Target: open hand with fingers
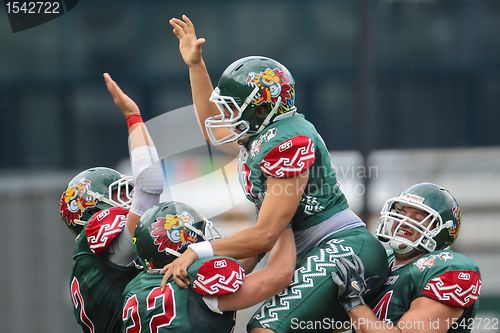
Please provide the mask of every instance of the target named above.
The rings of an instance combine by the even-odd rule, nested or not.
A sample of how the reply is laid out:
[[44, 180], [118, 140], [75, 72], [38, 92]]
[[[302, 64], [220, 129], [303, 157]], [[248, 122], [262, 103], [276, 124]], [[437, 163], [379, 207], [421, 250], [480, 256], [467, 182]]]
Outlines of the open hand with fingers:
[[140, 110], [136, 103], [128, 96], [123, 92], [115, 81], [111, 77], [108, 73], [104, 73], [103, 75], [106, 86], [115, 103], [118, 107], [126, 119], [129, 115], [130, 116], [135, 114], [140, 115]]
[[338, 301], [344, 308], [348, 312], [357, 306], [365, 304], [363, 297], [364, 294], [369, 291], [364, 275], [364, 267], [362, 261], [357, 255], [353, 254], [351, 260], [342, 257], [337, 259], [336, 262], [337, 270], [331, 274], [333, 281], [338, 286]]
[[169, 20], [169, 22], [173, 29], [173, 32], [179, 40], [179, 49], [182, 57], [187, 66], [191, 66], [196, 65], [202, 62], [202, 46], [205, 42], [205, 38], [197, 38], [194, 26], [190, 19], [186, 15], [182, 15], [182, 20], [177, 18], [173, 18]]
[[167, 283], [170, 277], [173, 277], [173, 281], [181, 288], [187, 288], [190, 283], [187, 271], [188, 267], [194, 262], [198, 259], [198, 258], [195, 252], [189, 248], [183, 252], [181, 256], [165, 266], [161, 271], [164, 275], [161, 284], [161, 290], [164, 290]]

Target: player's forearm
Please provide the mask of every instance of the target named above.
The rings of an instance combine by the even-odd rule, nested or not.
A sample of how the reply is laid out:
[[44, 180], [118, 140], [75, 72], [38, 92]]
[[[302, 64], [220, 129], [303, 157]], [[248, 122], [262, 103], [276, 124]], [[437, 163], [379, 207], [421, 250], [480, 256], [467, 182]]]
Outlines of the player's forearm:
[[265, 229], [254, 226], [219, 240], [217, 240], [211, 243], [213, 249], [214, 255], [232, 257], [237, 259], [241, 259], [259, 255], [261, 253], [268, 252], [274, 244], [277, 238], [278, 237]]
[[210, 102], [209, 99], [213, 90], [212, 84], [203, 59], [200, 63], [190, 66], [189, 71], [192, 96], [200, 128], [206, 140], [209, 140], [205, 127], [205, 119], [219, 114], [218, 110], [214, 103]]
[[252, 272], [255, 268], [259, 262], [259, 258], [257, 256], [253, 256], [255, 257], [246, 258], [239, 260], [240, 265], [242, 266], [245, 271], [246, 274], [248, 274]]
[[282, 274], [278, 275], [267, 267], [260, 271], [251, 274], [246, 278], [242, 288], [237, 293], [222, 297], [219, 298], [218, 307], [220, 311], [232, 311], [244, 309], [252, 306], [272, 297], [288, 286], [291, 281], [288, 277]]
[[271, 276], [276, 275], [282, 275], [288, 277], [291, 281], [295, 269], [296, 261], [296, 251], [295, 242], [292, 229], [287, 227], [281, 234], [271, 252], [268, 260], [266, 268]]
[[354, 328], [357, 333], [382, 333], [386, 332], [397, 333], [403, 332], [396, 326], [389, 322], [379, 320], [372, 311], [369, 306], [365, 305], [361, 305], [351, 310], [350, 314]]
[[141, 121], [134, 124], [128, 129], [129, 135], [129, 147], [131, 150], [137, 148], [141, 146], [154, 146], [153, 140], [150, 135], [144, 122]]
[[[284, 232], [291, 220], [298, 204], [292, 203], [290, 207], [283, 203], [278, 207], [272, 208], [277, 199], [273, 195], [269, 195], [265, 200], [259, 213], [257, 224], [254, 226], [219, 240], [212, 242], [213, 251], [215, 255], [228, 256], [239, 259], [256, 256], [262, 253], [269, 252], [275, 245], [280, 235]], [[282, 245], [290, 245], [290, 243], [286, 243]]]

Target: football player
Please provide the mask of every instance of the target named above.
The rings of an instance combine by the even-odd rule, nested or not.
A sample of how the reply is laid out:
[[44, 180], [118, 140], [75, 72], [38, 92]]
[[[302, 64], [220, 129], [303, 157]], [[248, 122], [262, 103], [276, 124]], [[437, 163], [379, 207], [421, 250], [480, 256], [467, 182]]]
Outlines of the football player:
[[352, 318], [356, 332], [470, 332], [474, 324], [474, 318], [478, 304], [481, 282], [479, 267], [472, 259], [449, 248], [457, 238], [460, 229], [461, 213], [458, 203], [449, 191], [437, 185], [429, 183], [422, 183], [411, 186], [396, 197], [388, 200], [383, 208], [376, 234], [382, 242], [387, 242], [393, 251], [389, 257], [390, 273], [383, 288], [367, 307], [363, 295], [366, 288], [362, 263], [355, 256], [352, 262], [346, 258], [338, 260], [339, 270], [331, 276], [339, 288], [338, 298]]
[[[116, 104], [126, 119], [129, 131], [129, 146], [133, 177], [125, 177], [113, 169], [99, 167], [86, 170], [74, 177], [62, 195], [60, 203], [60, 213], [63, 221], [77, 236], [73, 259], [74, 263], [70, 281], [70, 290], [76, 319], [85, 333], [119, 332], [121, 321], [122, 292], [125, 286], [139, 271], [133, 263], [136, 256], [132, 243], [132, 236], [142, 214], [149, 208], [159, 202], [159, 197], [163, 189], [163, 177], [156, 149], [142, 120], [138, 106], [118, 87], [109, 75], [105, 73], [104, 78], [107, 87]], [[132, 196], [132, 180], [134, 188]]]
[[211, 224], [191, 207], [179, 202], [168, 202], [157, 205], [145, 213], [136, 229], [134, 237], [137, 254], [145, 269], [126, 286], [124, 293], [124, 303], [122, 315], [123, 323], [123, 332], [141, 332], [148, 333], [165, 332], [188, 333], [192, 332], [203, 333], [216, 333], [233, 332], [235, 321], [235, 310], [255, 305], [283, 289], [288, 285], [295, 266], [295, 253], [293, 235], [291, 229], [285, 230], [272, 250], [267, 266], [262, 270], [246, 277], [240, 263], [229, 257], [207, 257], [194, 262], [188, 269], [188, 274], [194, 282], [188, 289], [180, 288], [174, 283], [168, 283], [163, 290], [159, 287], [162, 277], [160, 269], [178, 257], [187, 249], [188, 245], [215, 238], [219, 234], [213, 231]]
[[358, 254], [365, 263], [367, 276], [378, 276], [371, 280], [373, 291], [381, 286], [387, 274], [387, 263], [384, 248], [368, 231], [359, 217], [350, 210], [346, 199], [338, 185], [328, 149], [313, 125], [297, 112], [295, 101], [295, 82], [287, 68], [275, 60], [260, 56], [247, 57], [234, 61], [222, 74], [217, 86], [213, 89], [201, 52], [205, 39], [196, 37], [194, 25], [185, 15], [181, 19], [171, 19], [170, 23], [179, 41], [180, 53], [189, 70], [193, 99], [202, 131], [207, 141], [228, 151], [239, 151], [240, 167], [240, 182], [248, 199], [256, 205], [258, 212], [256, 225], [220, 240], [192, 244], [182, 256], [165, 267], [164, 282], [171, 274], [179, 286], [186, 287], [189, 282], [187, 267], [195, 260], [217, 255], [240, 259], [257, 255], [271, 249], [281, 233], [288, 225], [292, 225], [297, 249], [297, 268], [293, 281], [287, 289], [263, 305], [248, 324], [252, 332], [289, 332], [294, 318], [299, 320], [348, 319], [347, 314], [332, 296], [336, 288], [329, 275], [335, 268], [335, 258]]

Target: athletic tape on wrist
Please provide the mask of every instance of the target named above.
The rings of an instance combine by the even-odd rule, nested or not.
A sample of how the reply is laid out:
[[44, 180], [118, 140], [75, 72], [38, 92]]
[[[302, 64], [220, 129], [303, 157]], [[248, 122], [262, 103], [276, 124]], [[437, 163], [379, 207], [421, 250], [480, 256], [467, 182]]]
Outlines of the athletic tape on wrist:
[[133, 114], [126, 117], [127, 127], [129, 128], [133, 125], [137, 123], [143, 123], [143, 120], [141, 115], [139, 114]]
[[202, 242], [201, 242], [189, 245], [188, 247], [196, 253], [199, 259], [210, 257], [214, 256], [213, 248], [210, 242], [208, 241], [204, 241]]

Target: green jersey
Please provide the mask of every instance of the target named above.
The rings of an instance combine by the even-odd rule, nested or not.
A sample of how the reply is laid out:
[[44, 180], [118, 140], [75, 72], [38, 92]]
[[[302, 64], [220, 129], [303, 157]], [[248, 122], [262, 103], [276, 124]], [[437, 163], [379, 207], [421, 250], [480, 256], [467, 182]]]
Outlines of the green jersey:
[[121, 321], [121, 306], [123, 302], [122, 293], [127, 283], [135, 277], [139, 271], [134, 267], [125, 267], [116, 265], [108, 261], [103, 257], [94, 254], [91, 250], [88, 243], [87, 237], [85, 237], [86, 229], [85, 227], [77, 238], [73, 259], [74, 263], [70, 281], [70, 286], [71, 296], [74, 306], [74, 314], [79, 324], [85, 333], [104, 333], [119, 332]]
[[[389, 320], [396, 325], [404, 313], [408, 311], [413, 300], [419, 297], [427, 297], [447, 305], [465, 309], [457, 323], [452, 324], [451, 320], [448, 324], [450, 328], [447, 332], [470, 332], [469, 324], [474, 318], [478, 305], [478, 300], [481, 284], [479, 268], [475, 262], [464, 255], [447, 250], [441, 250], [428, 253], [403, 266], [394, 267], [394, 258], [392, 254], [389, 259], [391, 270], [381, 291], [371, 304], [374, 312], [380, 320]], [[412, 323], [418, 326], [419, 323]]]
[[[228, 333], [233, 331], [235, 323], [235, 312], [226, 312], [221, 314], [211, 311], [203, 300], [203, 295], [209, 295], [211, 290], [215, 290], [220, 287], [226, 290], [221, 293], [235, 292], [241, 284], [244, 274], [240, 266], [235, 264], [233, 259], [222, 257], [211, 257], [196, 261], [188, 269], [188, 273], [192, 282], [188, 289], [179, 288], [173, 281], [167, 284], [164, 292], [159, 288], [163, 275], [147, 272], [142, 272], [128, 284], [124, 292], [125, 302], [123, 306], [122, 318], [123, 322], [122, 332], [131, 333], [155, 333], [160, 332], [193, 333]], [[218, 265], [222, 269], [231, 267], [231, 271], [223, 274], [227, 279], [221, 281], [221, 276], [212, 269], [207, 269], [208, 264]], [[237, 288], [228, 291], [228, 287], [236, 284]], [[193, 290], [193, 286], [198, 287], [197, 291]], [[238, 269], [232, 269], [235, 265]], [[199, 278], [201, 273], [203, 277]]]
[[346, 199], [339, 187], [336, 178], [336, 173], [332, 165], [329, 152], [323, 140], [313, 125], [300, 114], [294, 114], [273, 123], [266, 127], [261, 134], [257, 135], [241, 148], [240, 155], [240, 183], [244, 190], [246, 197], [260, 208], [266, 191], [266, 181], [269, 176], [281, 178], [294, 177], [308, 170], [309, 174], [308, 183], [303, 195], [299, 206], [292, 220], [292, 226], [294, 230], [304, 230], [325, 220], [342, 210], [349, 208]]

